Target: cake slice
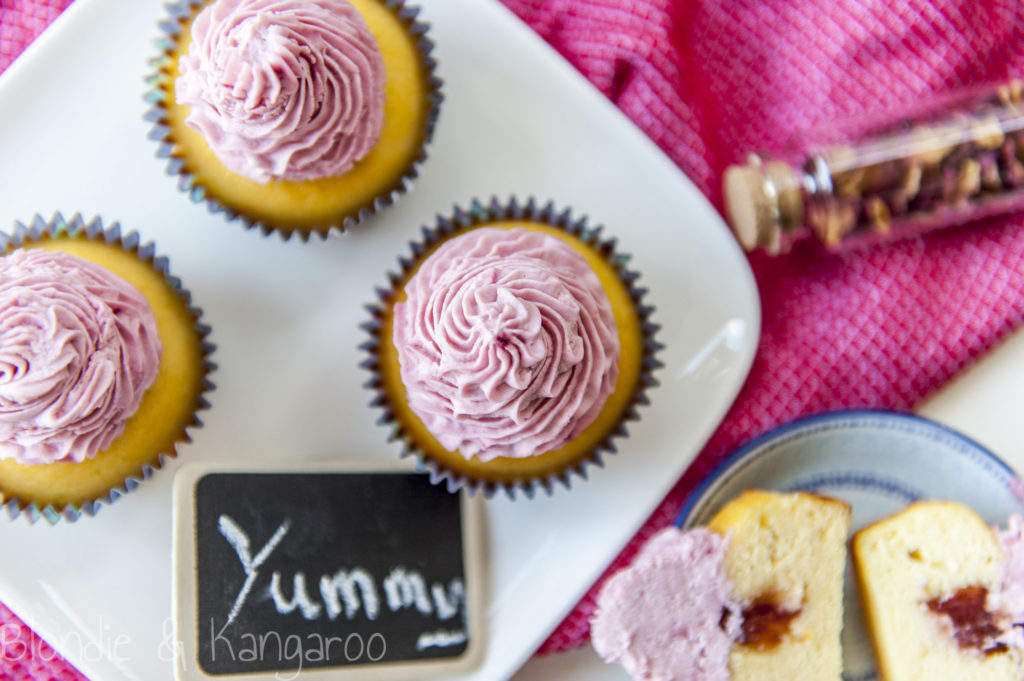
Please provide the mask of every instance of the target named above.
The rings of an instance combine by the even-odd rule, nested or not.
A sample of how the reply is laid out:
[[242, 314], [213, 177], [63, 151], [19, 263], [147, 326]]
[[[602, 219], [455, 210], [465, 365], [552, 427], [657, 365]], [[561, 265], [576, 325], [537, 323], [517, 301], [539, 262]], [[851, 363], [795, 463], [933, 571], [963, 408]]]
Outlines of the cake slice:
[[730, 681], [840, 681], [842, 662], [840, 637], [843, 617], [843, 586], [851, 508], [844, 502], [808, 493], [777, 493], [748, 490], [721, 509], [707, 527], [729, 539], [723, 568], [732, 585], [732, 595], [742, 606], [740, 635], [729, 651]]
[[840, 681], [842, 665], [840, 642], [843, 612], [843, 581], [851, 509], [846, 503], [810, 494], [747, 491], [725, 506], [707, 526], [684, 531], [670, 527], [651, 538], [629, 568], [611, 576], [599, 594], [591, 631], [593, 647], [607, 661], [620, 663], [634, 678], [649, 681]]
[[878, 661], [879, 672], [883, 681], [907, 681], [923, 679], [930, 681], [995, 681], [1024, 679], [1024, 669], [1011, 605], [1004, 588], [1008, 555], [1001, 539], [974, 511], [958, 503], [929, 501], [914, 503], [906, 509], [856, 533], [851, 547], [868, 625]]

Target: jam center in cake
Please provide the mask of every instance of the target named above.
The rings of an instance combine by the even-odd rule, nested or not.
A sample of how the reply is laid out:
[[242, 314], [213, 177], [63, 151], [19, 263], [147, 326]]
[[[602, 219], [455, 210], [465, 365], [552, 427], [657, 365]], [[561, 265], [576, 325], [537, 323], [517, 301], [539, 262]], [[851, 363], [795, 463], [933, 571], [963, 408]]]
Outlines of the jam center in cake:
[[959, 589], [952, 595], [944, 599], [937, 597], [926, 602], [928, 609], [937, 615], [950, 617], [953, 628], [953, 635], [959, 646], [964, 649], [975, 649], [987, 655], [1007, 652], [1009, 646], [997, 640], [1003, 633], [1003, 629], [997, 624], [997, 614], [987, 610], [986, 603], [989, 591], [985, 586], [974, 585]]
[[790, 631], [792, 621], [802, 612], [802, 608], [790, 609], [783, 607], [776, 595], [767, 595], [758, 598], [742, 612], [741, 633], [738, 642], [742, 645], [761, 651], [769, 650], [779, 646]]

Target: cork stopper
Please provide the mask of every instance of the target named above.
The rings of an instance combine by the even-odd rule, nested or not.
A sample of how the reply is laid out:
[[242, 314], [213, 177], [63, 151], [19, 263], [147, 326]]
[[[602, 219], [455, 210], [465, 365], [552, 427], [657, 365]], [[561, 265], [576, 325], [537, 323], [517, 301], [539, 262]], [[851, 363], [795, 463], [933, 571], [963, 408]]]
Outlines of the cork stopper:
[[791, 233], [803, 225], [804, 211], [801, 177], [789, 164], [752, 155], [746, 165], [734, 165], [726, 169], [723, 180], [723, 190], [728, 221], [741, 245], [748, 252], [762, 247], [772, 253], [778, 253]]

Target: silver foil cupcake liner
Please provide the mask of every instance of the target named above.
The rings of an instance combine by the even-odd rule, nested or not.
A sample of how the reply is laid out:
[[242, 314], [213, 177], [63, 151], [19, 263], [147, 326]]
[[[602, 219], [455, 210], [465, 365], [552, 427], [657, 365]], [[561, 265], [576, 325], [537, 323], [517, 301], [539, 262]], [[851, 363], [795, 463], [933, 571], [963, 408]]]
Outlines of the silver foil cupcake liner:
[[[415, 458], [419, 469], [428, 471], [432, 484], [445, 484], [451, 493], [464, 488], [471, 493], [481, 492], [488, 499], [501, 489], [512, 499], [521, 494], [531, 499], [539, 489], [551, 495], [558, 484], [569, 490], [574, 475], [586, 480], [588, 466], [603, 466], [603, 456], [617, 452], [616, 439], [628, 437], [627, 422], [640, 420], [639, 407], [649, 404], [647, 390], [659, 385], [653, 373], [663, 365], [655, 356], [662, 347], [655, 338], [660, 327], [650, 320], [655, 308], [642, 302], [647, 290], [636, 285], [640, 274], [627, 268], [630, 256], [617, 252], [615, 239], [601, 239], [602, 226], [588, 226], [586, 217], [574, 218], [569, 209], [559, 210], [550, 202], [541, 205], [531, 197], [523, 204], [513, 196], [505, 203], [493, 197], [487, 205], [473, 199], [468, 209], [454, 207], [450, 217], [438, 216], [435, 225], [421, 227], [422, 239], [409, 244], [411, 255], [398, 257], [399, 271], [387, 273], [389, 286], [375, 288], [376, 302], [365, 306], [371, 318], [360, 326], [370, 338], [359, 347], [367, 356], [360, 365], [372, 375], [363, 385], [374, 393], [370, 406], [379, 409], [381, 414], [377, 422], [389, 429], [388, 441], [401, 441], [402, 456]], [[426, 454], [399, 421], [381, 374], [380, 349], [392, 339], [382, 337], [382, 329], [393, 298], [414, 268], [433, 247], [446, 239], [484, 224], [509, 220], [531, 221], [559, 228], [578, 238], [603, 257], [613, 268], [626, 288], [635, 308], [643, 337], [641, 367], [633, 394], [617, 423], [590, 452], [557, 471], [508, 481], [486, 479], [451, 468]]]
[[209, 326], [200, 322], [202, 310], [192, 304], [190, 292], [182, 286], [181, 281], [170, 273], [167, 257], [157, 255], [153, 242], [142, 244], [137, 231], [124, 232], [116, 221], [105, 227], [101, 218], [95, 217], [87, 222], [78, 214], [67, 220], [58, 212], [49, 221], [36, 214], [27, 225], [16, 221], [11, 235], [0, 233], [0, 255], [51, 237], [82, 237], [119, 247], [153, 268], [182, 301], [195, 322], [195, 330], [199, 338], [202, 356], [201, 371], [201, 390], [197, 396], [190, 423], [185, 427], [182, 437], [174, 442], [170, 452], [160, 453], [156, 464], [143, 464], [138, 474], [131, 476], [99, 498], [81, 504], [57, 507], [0, 495], [0, 503], [12, 520], [23, 515], [31, 524], [43, 518], [52, 525], [60, 521], [73, 522], [84, 516], [94, 516], [103, 505], [108, 505], [133, 490], [143, 481], [151, 477], [169, 459], [177, 456], [177, 445], [191, 441], [191, 431], [203, 426], [197, 413], [210, 407], [206, 396], [216, 388], [208, 377], [217, 366], [209, 359], [216, 347], [206, 339], [211, 331]]
[[443, 82], [437, 74], [437, 61], [433, 56], [434, 44], [428, 36], [429, 25], [419, 19], [420, 8], [406, 6], [405, 0], [381, 0], [385, 7], [392, 11], [415, 39], [427, 87], [427, 114], [424, 122], [419, 154], [392, 186], [373, 199], [371, 204], [360, 209], [357, 214], [342, 216], [336, 224], [321, 228], [288, 228], [252, 218], [210, 195], [185, 168], [184, 159], [174, 155], [174, 142], [166, 111], [168, 93], [165, 88], [170, 80], [169, 69], [183, 27], [187, 29], [189, 19], [209, 0], [177, 0], [165, 5], [168, 16], [157, 23], [162, 35], [154, 42], [159, 54], [148, 62], [153, 71], [144, 79], [148, 87], [143, 99], [150, 105], [143, 118], [153, 124], [148, 137], [158, 143], [156, 157], [167, 161], [166, 174], [178, 177], [177, 187], [195, 204], [205, 204], [211, 214], [224, 214], [228, 222], [240, 220], [246, 229], [258, 230], [265, 236], [275, 232], [286, 242], [294, 235], [306, 243], [312, 234], [322, 239], [333, 233], [343, 233], [397, 202], [400, 196], [408, 192], [419, 175], [421, 166], [427, 158], [443, 99], [442, 86]]

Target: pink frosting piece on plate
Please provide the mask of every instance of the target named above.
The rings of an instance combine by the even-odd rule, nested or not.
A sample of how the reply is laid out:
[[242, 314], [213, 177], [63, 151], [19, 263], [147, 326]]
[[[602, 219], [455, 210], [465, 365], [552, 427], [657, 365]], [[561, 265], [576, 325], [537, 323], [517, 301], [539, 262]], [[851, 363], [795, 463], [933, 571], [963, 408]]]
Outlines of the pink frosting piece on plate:
[[613, 575], [600, 591], [591, 627], [592, 646], [605, 661], [620, 663], [634, 678], [655, 681], [727, 681], [730, 677], [728, 666], [730, 647], [740, 634], [742, 606], [731, 598], [731, 585], [722, 567], [728, 540], [704, 527], [685, 531], [670, 526], [654, 535], [641, 551], [631, 566]]
[[1009, 517], [1007, 529], [993, 528], [1005, 552], [1005, 560], [999, 591], [989, 595], [989, 607], [1000, 612], [1009, 621], [1010, 625], [1004, 639], [1005, 643], [1024, 650], [1024, 631], [1018, 624], [1024, 625], [1024, 518], [1018, 514], [1014, 514]]

